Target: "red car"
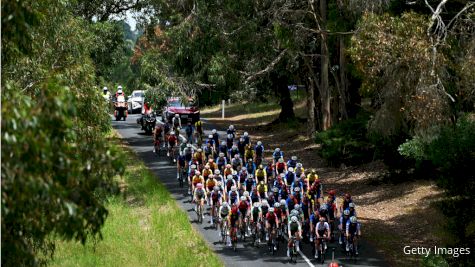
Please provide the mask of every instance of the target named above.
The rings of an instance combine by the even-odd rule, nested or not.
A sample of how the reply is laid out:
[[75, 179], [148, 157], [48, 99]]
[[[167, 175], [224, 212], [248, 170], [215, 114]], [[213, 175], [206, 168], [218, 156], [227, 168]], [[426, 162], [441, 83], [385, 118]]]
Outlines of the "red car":
[[171, 98], [167, 99], [167, 104], [164, 109], [163, 116], [164, 120], [166, 118], [170, 122], [171, 122], [176, 113], [180, 116], [182, 123], [185, 123], [189, 121], [193, 123], [199, 120], [200, 116], [200, 112], [196, 104], [191, 97], [188, 99], [188, 103], [185, 104], [180, 98], [176, 97]]

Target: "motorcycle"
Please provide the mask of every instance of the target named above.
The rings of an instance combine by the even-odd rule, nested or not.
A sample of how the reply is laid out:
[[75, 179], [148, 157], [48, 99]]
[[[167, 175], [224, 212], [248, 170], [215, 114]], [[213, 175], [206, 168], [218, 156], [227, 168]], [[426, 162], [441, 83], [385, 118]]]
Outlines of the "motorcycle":
[[128, 107], [127, 102], [124, 101], [126, 100], [121, 101], [122, 99], [117, 100], [119, 101], [114, 102], [114, 106], [115, 110], [114, 109], [114, 114], [116, 121], [118, 121], [122, 119], [125, 121], [127, 117], [128, 113]]

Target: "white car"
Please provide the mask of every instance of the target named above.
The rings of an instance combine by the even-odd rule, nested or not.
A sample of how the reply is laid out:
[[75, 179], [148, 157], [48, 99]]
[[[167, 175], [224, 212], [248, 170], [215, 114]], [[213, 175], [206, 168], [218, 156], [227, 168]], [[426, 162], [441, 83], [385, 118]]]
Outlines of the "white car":
[[142, 107], [144, 99], [145, 91], [143, 90], [134, 90], [130, 96], [129, 96], [127, 101], [128, 103], [128, 112], [132, 114], [136, 112], [140, 112], [142, 109]]

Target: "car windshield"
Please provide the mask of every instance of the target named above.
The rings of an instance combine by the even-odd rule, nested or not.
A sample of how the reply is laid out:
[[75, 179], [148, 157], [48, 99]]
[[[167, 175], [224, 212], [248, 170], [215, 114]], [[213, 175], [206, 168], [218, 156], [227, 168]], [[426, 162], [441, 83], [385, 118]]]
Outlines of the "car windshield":
[[143, 92], [135, 92], [133, 95], [133, 97], [144, 97], [144, 96]]
[[169, 101], [169, 106], [172, 107], [184, 107], [184, 105], [180, 102], [182, 101], [176, 100], [171, 100], [173, 101]]

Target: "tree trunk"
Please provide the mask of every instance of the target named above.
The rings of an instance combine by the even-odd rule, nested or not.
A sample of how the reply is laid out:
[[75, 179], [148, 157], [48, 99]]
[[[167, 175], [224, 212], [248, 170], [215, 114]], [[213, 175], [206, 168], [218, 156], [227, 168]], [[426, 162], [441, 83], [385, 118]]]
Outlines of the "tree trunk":
[[279, 103], [281, 107], [281, 111], [279, 115], [279, 120], [283, 122], [289, 121], [290, 120], [295, 119], [295, 116], [293, 108], [293, 101], [292, 101], [289, 89], [288, 90], [287, 79], [284, 77], [280, 76], [276, 79], [273, 80], [276, 81], [275, 87], [276, 85], [277, 94], [280, 98], [280, 102]]
[[[329, 53], [327, 43], [327, 36], [325, 32], [322, 32], [321, 37], [322, 37], [321, 42], [321, 84], [320, 88], [321, 92], [322, 110], [322, 129], [326, 130], [332, 127], [331, 109], [331, 94], [329, 86]], [[321, 24], [322, 30], [326, 30], [326, 20], [327, 4], [326, 0], [321, 0], [320, 2]]]
[[349, 103], [348, 98], [348, 84], [346, 66], [346, 58], [345, 43], [344, 36], [340, 36], [339, 39], [339, 49], [340, 81], [340, 87], [341, 91], [340, 100], [340, 108], [341, 118], [345, 121], [348, 117], [347, 107]]
[[306, 104], [307, 110], [307, 135], [308, 137], [312, 137], [316, 130], [315, 123], [315, 106], [314, 95], [315, 89], [314, 82], [311, 77], [308, 77], [306, 81], [307, 95], [307, 106]]

